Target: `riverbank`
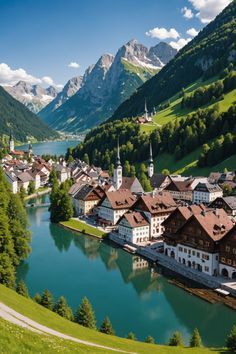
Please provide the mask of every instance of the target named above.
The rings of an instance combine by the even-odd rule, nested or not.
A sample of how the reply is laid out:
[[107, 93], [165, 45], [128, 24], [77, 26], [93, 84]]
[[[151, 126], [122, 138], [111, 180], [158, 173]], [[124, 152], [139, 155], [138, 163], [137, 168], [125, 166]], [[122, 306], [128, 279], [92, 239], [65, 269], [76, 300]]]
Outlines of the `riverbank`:
[[58, 223], [63, 227], [70, 230], [88, 235], [96, 238], [103, 239], [106, 237], [107, 237], [107, 233], [100, 230], [96, 227], [94, 227], [84, 222], [77, 220], [71, 219], [71, 220], [63, 222]]
[[[163, 345], [159, 345], [149, 344], [137, 341], [129, 340], [122, 338], [101, 333], [81, 326], [67, 320], [39, 305], [30, 299], [25, 298], [19, 295], [14, 291], [9, 289], [2, 285], [0, 285], [0, 302], [9, 307], [11, 313], [14, 309], [14, 319], [22, 322], [23, 318], [26, 328], [27, 322], [30, 328], [39, 327], [42, 331], [42, 327], [44, 329], [43, 333], [38, 334], [38, 338], [35, 333], [34, 335], [37, 340], [36, 344], [38, 343], [39, 337], [44, 338], [45, 328], [48, 328], [53, 336], [49, 336], [54, 342], [56, 339], [55, 333], [61, 333], [64, 338], [67, 337], [68, 345], [72, 349], [70, 342], [73, 340], [79, 342], [84, 345], [78, 353], [107, 353], [117, 351], [131, 353], [149, 354], [150, 353], [157, 354], [192, 353], [205, 354], [212, 353], [219, 354], [227, 351], [223, 349], [193, 348], [171, 347]], [[23, 335], [19, 338], [18, 337], [19, 333], [12, 331], [10, 340], [16, 344], [21, 344]], [[66, 343], [58, 339], [58, 344], [61, 349], [61, 344], [66, 346]], [[36, 353], [40, 349], [35, 346], [35, 351], [30, 351]], [[53, 347], [52, 346], [50, 352], [54, 352]], [[94, 347], [89, 351], [90, 346]], [[58, 349], [56, 347], [55, 353]]]
[[37, 198], [50, 193], [51, 192], [51, 188], [49, 186], [48, 188], [44, 188], [40, 189], [34, 193], [25, 197], [24, 199], [25, 201], [35, 198]]

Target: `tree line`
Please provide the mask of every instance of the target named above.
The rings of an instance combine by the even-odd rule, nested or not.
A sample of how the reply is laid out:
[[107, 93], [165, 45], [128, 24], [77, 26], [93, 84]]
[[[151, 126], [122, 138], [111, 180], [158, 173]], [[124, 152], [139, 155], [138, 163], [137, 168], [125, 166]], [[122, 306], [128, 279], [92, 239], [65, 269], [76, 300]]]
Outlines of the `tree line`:
[[[83, 298], [80, 304], [74, 314], [68, 303], [64, 296], [59, 297], [56, 302], [51, 292], [46, 288], [42, 294], [36, 293], [33, 300], [40, 305], [56, 313], [60, 316], [68, 320], [93, 330], [98, 330], [102, 333], [109, 335], [115, 335], [115, 331], [108, 316], [105, 317], [98, 329], [97, 325], [96, 316], [91, 304], [87, 297]], [[175, 346], [184, 347], [185, 345], [181, 332], [176, 331], [171, 336], [167, 344], [170, 346]], [[189, 347], [196, 348], [202, 347], [202, 340], [199, 332], [197, 328], [195, 328], [189, 342]], [[226, 340], [227, 347], [232, 350], [236, 350], [236, 326], [234, 326], [231, 331]], [[17, 293], [27, 298], [30, 298], [27, 287], [21, 279], [16, 288]], [[155, 340], [152, 336], [148, 335], [145, 339], [146, 344], [147, 343], [155, 344]], [[126, 338], [132, 340], [138, 340], [133, 332], [129, 332]]]
[[195, 90], [192, 94], [188, 94], [184, 93], [181, 103], [181, 108], [190, 108], [195, 109], [207, 104], [214, 102], [218, 99], [224, 99], [224, 94], [229, 92], [236, 88], [236, 72], [232, 71], [226, 76], [224, 80], [219, 80], [212, 84], [206, 87], [201, 87]]
[[16, 279], [15, 270], [22, 260], [26, 259], [30, 252], [30, 246], [31, 236], [28, 227], [28, 223], [26, 211], [23, 202], [18, 194], [13, 194], [11, 190], [10, 185], [5, 178], [4, 173], [0, 168], [0, 282], [10, 288], [14, 288]]
[[122, 164], [126, 161], [132, 166], [143, 161], [148, 160], [149, 156], [149, 143], [152, 142], [153, 152], [154, 158], [160, 153], [166, 152], [174, 155], [177, 161], [181, 158], [204, 144], [218, 137], [222, 134], [232, 133], [236, 132], [236, 104], [232, 105], [227, 112], [220, 112], [217, 104], [211, 108], [205, 109], [200, 109], [183, 119], [176, 120], [167, 124], [161, 128], [156, 129], [149, 135], [141, 132], [139, 125], [132, 120], [125, 119], [120, 121], [109, 122], [98, 127], [89, 132], [84, 141], [72, 150], [73, 158], [78, 158], [83, 159], [85, 154], [90, 163], [108, 170], [115, 161], [117, 152], [117, 139], [119, 136], [120, 146], [120, 153]]

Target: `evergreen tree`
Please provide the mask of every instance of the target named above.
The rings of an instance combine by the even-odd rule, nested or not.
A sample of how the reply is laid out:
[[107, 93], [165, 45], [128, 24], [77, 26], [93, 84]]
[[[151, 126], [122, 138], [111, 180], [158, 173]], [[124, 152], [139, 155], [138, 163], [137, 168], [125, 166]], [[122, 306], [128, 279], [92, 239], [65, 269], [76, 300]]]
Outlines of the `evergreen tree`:
[[87, 153], [85, 153], [83, 157], [83, 161], [87, 164], [89, 165], [90, 161], [89, 162], [89, 157]]
[[180, 332], [175, 332], [171, 338], [170, 338], [169, 342], [169, 346], [184, 346], [184, 344], [182, 336]]
[[12, 262], [10, 257], [9, 256], [6, 252], [2, 252], [4, 253], [0, 253], [0, 283], [10, 288], [14, 289], [15, 285], [15, 270]]
[[53, 310], [54, 302], [53, 297], [51, 293], [47, 288], [43, 293], [42, 295], [40, 304], [46, 308], [52, 310]]
[[42, 297], [41, 296], [39, 293], [36, 293], [34, 297], [33, 298], [33, 299], [36, 303], [41, 304]]
[[154, 344], [155, 342], [154, 338], [153, 337], [149, 335], [149, 336], [146, 337], [145, 342], [147, 343]]
[[131, 165], [130, 168], [130, 172], [129, 177], [136, 177], [136, 170], [134, 165]]
[[130, 173], [131, 168], [130, 164], [128, 160], [126, 160], [123, 168], [123, 175], [127, 177], [131, 174]]
[[109, 173], [110, 177], [112, 177], [114, 173], [114, 164], [110, 164], [109, 169]]
[[163, 169], [162, 172], [162, 174], [166, 175], [166, 176], [170, 174], [170, 171], [167, 169]]
[[134, 333], [133, 332], [129, 332], [127, 336], [127, 339], [134, 340], [135, 342], [136, 338], [136, 337]]
[[199, 332], [197, 328], [195, 328], [191, 338], [190, 341], [190, 347], [201, 347], [202, 343], [201, 345], [201, 338]]
[[236, 326], [233, 326], [232, 330], [231, 331], [226, 340], [226, 342], [227, 348], [234, 352], [236, 351]]
[[27, 298], [29, 298], [29, 295], [27, 287], [23, 280], [22, 280], [17, 284], [16, 291], [17, 293]]
[[34, 193], [35, 193], [35, 182], [34, 181], [30, 181], [28, 186], [27, 193], [28, 191], [28, 195], [30, 195]]
[[50, 208], [50, 217], [51, 221], [57, 223], [61, 221], [67, 221], [72, 217], [74, 212], [73, 210], [73, 206], [72, 201], [69, 195], [68, 194], [68, 189], [69, 185], [68, 183], [64, 183], [59, 188], [57, 185], [53, 184], [52, 190], [50, 198], [51, 203]]
[[110, 319], [106, 316], [103, 321], [100, 328], [100, 332], [110, 335], [115, 335], [115, 333], [112, 327], [112, 325]]
[[54, 188], [58, 187], [58, 182], [57, 173], [55, 169], [56, 168], [53, 168], [50, 173], [49, 176], [49, 182], [53, 187], [54, 185]]
[[20, 188], [19, 195], [22, 202], [24, 202], [24, 200], [26, 196], [26, 192], [24, 187], [22, 185]]
[[96, 329], [96, 322], [94, 312], [91, 305], [89, 301], [85, 296], [82, 300], [81, 304], [77, 311], [75, 315], [75, 321], [81, 325], [85, 327], [87, 327], [91, 329]]
[[57, 313], [59, 315], [67, 319], [72, 321], [73, 319], [73, 313], [71, 309], [68, 305], [66, 300], [62, 295], [54, 306], [53, 311]]

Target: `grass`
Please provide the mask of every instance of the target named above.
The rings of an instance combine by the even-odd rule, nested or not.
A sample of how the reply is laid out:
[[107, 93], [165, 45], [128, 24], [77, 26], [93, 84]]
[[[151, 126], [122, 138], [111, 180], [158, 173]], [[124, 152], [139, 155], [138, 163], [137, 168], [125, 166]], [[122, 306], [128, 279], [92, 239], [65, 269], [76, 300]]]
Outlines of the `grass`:
[[[63, 318], [30, 300], [19, 295], [14, 291], [0, 284], [0, 301], [13, 309], [39, 323], [60, 332], [80, 339], [126, 351], [147, 354], [163, 354], [186, 353], [206, 354], [213, 353], [217, 354], [226, 353], [225, 350], [218, 349], [196, 348], [196, 349], [172, 347], [155, 345], [125, 339], [114, 336], [109, 336], [81, 326], [77, 324], [64, 319]], [[3, 347], [6, 353], [54, 353], [53, 347], [66, 347], [64, 353], [70, 352], [75, 353], [108, 353], [109, 351], [96, 348], [92, 348], [60, 339], [50, 336], [44, 337], [19, 328], [4, 321], [0, 320], [0, 353]]]
[[63, 222], [60, 222], [60, 224], [64, 226], [73, 230], [100, 238], [102, 238], [106, 236], [107, 234], [104, 232], [95, 227], [92, 226], [78, 220], [71, 219], [71, 220]]
[[171, 173], [182, 174], [188, 176], [192, 175], [193, 176], [207, 176], [213, 171], [219, 172], [223, 172], [226, 167], [229, 170], [235, 170], [236, 162], [236, 155], [233, 155], [214, 166], [208, 167], [199, 168], [197, 165], [199, 155], [201, 151], [201, 148], [198, 148], [183, 158], [177, 161], [175, 160], [174, 155], [169, 154], [165, 153], [161, 154], [156, 158], [154, 162], [155, 166], [155, 172], [160, 173], [164, 169], [168, 169]]
[[[164, 125], [176, 119], [184, 118], [189, 114], [194, 112], [194, 109], [181, 108], [181, 102], [182, 98], [179, 97], [180, 93], [178, 93], [170, 99], [170, 105], [169, 107], [158, 112], [153, 118], [154, 123], [161, 125]], [[220, 112], [227, 111], [232, 104], [236, 102], [236, 90], [234, 90], [224, 95], [224, 99], [220, 101], [216, 101], [219, 105]], [[187, 94], [191, 93], [200, 87], [205, 87], [218, 79], [219, 78], [213, 78], [204, 82], [198, 81], [188, 87], [185, 91]], [[145, 125], [141, 125], [141, 131], [148, 133], [155, 129], [156, 129], [156, 125], [154, 124], [148, 126], [148, 129], [146, 129]], [[214, 106], [215, 102], [201, 107], [199, 108], [210, 108]]]

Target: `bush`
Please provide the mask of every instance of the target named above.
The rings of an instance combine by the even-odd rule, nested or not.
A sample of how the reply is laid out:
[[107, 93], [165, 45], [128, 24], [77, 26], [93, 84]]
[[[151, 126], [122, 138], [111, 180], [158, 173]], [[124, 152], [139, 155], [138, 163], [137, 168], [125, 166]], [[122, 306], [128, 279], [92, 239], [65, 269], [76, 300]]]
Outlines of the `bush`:
[[180, 332], [175, 332], [171, 338], [170, 338], [169, 342], [169, 346], [184, 346], [184, 344], [182, 336]]
[[202, 343], [201, 338], [199, 332], [197, 328], [195, 328], [191, 338], [190, 341], [190, 347], [201, 347]]
[[232, 330], [231, 331], [226, 340], [226, 344], [228, 349], [232, 350], [233, 352], [236, 351], [236, 326], [233, 326]]
[[18, 284], [16, 288], [16, 292], [21, 295], [27, 298], [29, 298], [28, 290], [24, 282], [21, 280]]
[[149, 335], [149, 336], [146, 337], [145, 342], [147, 343], [154, 344], [155, 342], [154, 338], [153, 337]]
[[134, 340], [136, 340], [136, 337], [134, 333], [133, 332], [129, 332], [127, 336], [127, 339]]

